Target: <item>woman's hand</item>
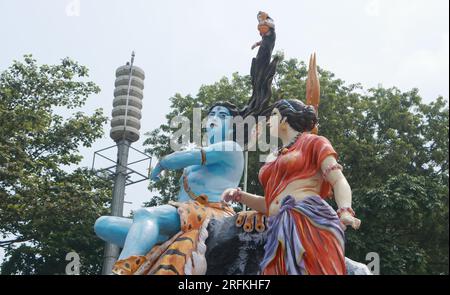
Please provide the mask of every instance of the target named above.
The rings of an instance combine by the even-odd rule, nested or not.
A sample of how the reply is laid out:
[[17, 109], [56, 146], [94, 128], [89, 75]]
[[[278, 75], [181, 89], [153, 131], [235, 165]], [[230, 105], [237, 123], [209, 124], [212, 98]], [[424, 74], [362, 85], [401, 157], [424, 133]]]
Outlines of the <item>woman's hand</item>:
[[236, 202], [240, 202], [241, 198], [241, 190], [238, 188], [228, 188], [230, 189], [226, 189], [222, 194], [221, 198], [226, 202], [231, 202], [229, 201]]
[[345, 230], [347, 226], [351, 226], [352, 228], [356, 230], [359, 229], [359, 228], [361, 224], [361, 220], [352, 216], [349, 212], [343, 212], [340, 217], [341, 224], [343, 225], [343, 229]]

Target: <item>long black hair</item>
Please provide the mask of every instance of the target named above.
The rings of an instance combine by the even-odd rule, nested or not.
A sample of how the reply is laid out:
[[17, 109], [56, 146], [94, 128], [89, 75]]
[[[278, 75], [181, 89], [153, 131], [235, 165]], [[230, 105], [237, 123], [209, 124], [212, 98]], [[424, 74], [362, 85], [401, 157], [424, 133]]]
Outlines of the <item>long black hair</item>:
[[263, 111], [262, 115], [270, 118], [273, 109], [277, 108], [281, 114], [282, 118], [286, 118], [286, 120], [291, 127], [295, 130], [301, 132], [308, 132], [312, 130], [317, 124], [318, 120], [317, 116], [313, 107], [305, 104], [299, 100], [295, 99], [283, 99], [276, 102], [265, 110]]

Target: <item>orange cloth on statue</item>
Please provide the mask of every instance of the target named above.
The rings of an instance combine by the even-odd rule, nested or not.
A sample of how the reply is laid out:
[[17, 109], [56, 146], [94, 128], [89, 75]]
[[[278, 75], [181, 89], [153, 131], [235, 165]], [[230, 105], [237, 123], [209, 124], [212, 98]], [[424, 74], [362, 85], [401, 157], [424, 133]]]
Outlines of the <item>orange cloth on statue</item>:
[[[346, 273], [344, 250], [341, 243], [332, 232], [326, 229], [318, 227], [307, 217], [296, 211], [292, 211], [296, 229], [299, 235], [304, 251], [302, 255], [305, 268], [308, 275], [345, 275]], [[260, 273], [264, 275], [288, 275], [285, 262], [283, 245], [280, 243], [277, 249], [276, 254], [272, 261]]]
[[201, 226], [206, 218], [226, 217], [235, 215], [235, 213], [231, 206], [224, 202], [208, 202], [208, 198], [204, 195], [200, 195], [195, 201], [181, 202], [170, 202], [169, 204], [174, 206], [178, 208], [178, 212], [180, 216], [181, 228], [182, 231], [185, 232], [196, 229], [200, 229]]
[[[271, 203], [286, 187], [289, 183], [296, 180], [308, 178], [314, 176], [321, 168], [321, 164], [326, 157], [331, 155], [337, 158], [337, 154], [329, 141], [325, 137], [307, 133], [303, 133], [291, 147], [283, 154], [279, 155], [275, 161], [266, 164], [259, 170], [259, 179], [264, 188], [266, 206], [268, 209]], [[327, 181], [323, 181], [321, 186], [320, 195], [323, 198], [327, 198], [331, 192], [331, 186]]]

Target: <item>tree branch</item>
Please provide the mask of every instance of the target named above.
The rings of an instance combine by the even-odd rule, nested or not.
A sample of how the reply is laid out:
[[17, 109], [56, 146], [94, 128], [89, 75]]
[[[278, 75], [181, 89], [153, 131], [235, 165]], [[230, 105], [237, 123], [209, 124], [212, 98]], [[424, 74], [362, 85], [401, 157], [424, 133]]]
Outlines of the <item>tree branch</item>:
[[18, 238], [13, 240], [0, 241], [0, 246], [3, 247], [8, 246], [14, 243], [25, 242], [30, 240], [31, 239], [22, 238]]

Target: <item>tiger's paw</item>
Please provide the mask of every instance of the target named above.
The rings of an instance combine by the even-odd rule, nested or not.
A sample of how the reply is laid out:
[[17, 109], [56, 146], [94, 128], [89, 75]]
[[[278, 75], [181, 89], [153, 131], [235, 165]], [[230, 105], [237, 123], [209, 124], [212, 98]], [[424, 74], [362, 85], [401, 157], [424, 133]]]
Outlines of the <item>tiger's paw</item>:
[[255, 230], [260, 233], [264, 232], [267, 229], [266, 220], [267, 219], [265, 215], [259, 212], [255, 211], [242, 211], [238, 213], [237, 214], [237, 218], [235, 224], [238, 227], [243, 227], [243, 231], [250, 233], [254, 231]]

